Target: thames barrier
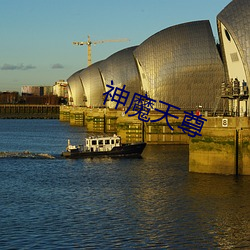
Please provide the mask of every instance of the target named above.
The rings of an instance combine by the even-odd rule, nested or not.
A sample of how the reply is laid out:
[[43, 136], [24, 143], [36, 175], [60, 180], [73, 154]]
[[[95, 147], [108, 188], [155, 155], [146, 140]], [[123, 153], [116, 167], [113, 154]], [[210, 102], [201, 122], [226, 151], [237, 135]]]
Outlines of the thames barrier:
[[[179, 24], [164, 29], [154, 34], [138, 45], [123, 49], [111, 55], [105, 59], [78, 70], [67, 79], [68, 87], [68, 106], [49, 106], [5, 105], [0, 108], [0, 117], [7, 118], [59, 118], [63, 122], [68, 122], [73, 126], [85, 126], [89, 133], [115, 133], [121, 136], [123, 143], [130, 143], [143, 141], [149, 144], [183, 144], [189, 146], [189, 172], [224, 174], [235, 175], [250, 175], [250, 107], [249, 96], [250, 68], [250, 6], [248, 0], [232, 0], [217, 16], [218, 42], [215, 41], [210, 22], [206, 20], [202, 20]], [[195, 132], [187, 129], [185, 121], [188, 112], [196, 118], [188, 124], [189, 128], [195, 128]], [[150, 112], [150, 119], [146, 118]]]
[[[209, 19], [177, 24], [154, 33], [140, 44], [119, 51], [100, 61], [79, 70], [74, 73], [67, 79], [69, 92], [69, 107], [63, 107], [60, 111], [60, 119], [69, 121], [71, 125], [85, 125], [88, 131], [99, 132], [117, 133], [122, 136], [123, 142], [130, 142], [142, 140], [150, 144], [184, 144], [189, 145], [189, 172], [244, 175], [250, 175], [249, 152], [249, 128], [250, 106], [249, 96], [250, 70], [250, 9], [249, 0], [233, 0], [218, 13], [216, 19], [218, 38], [216, 42]], [[181, 120], [185, 119], [185, 115], [177, 110], [185, 112], [195, 111], [204, 124], [201, 132], [192, 138], [182, 126]], [[147, 107], [143, 107], [143, 102], [137, 104], [138, 108], [155, 117], [147, 122], [135, 116], [130, 116], [136, 109], [130, 109], [134, 100], [143, 100], [149, 103]], [[169, 111], [170, 103], [173, 108], [166, 120], [159, 118], [165, 110]], [[197, 127], [201, 122], [189, 126]], [[202, 115], [202, 119], [200, 118], [199, 111]], [[120, 91], [119, 96], [116, 90]], [[178, 115], [179, 119], [175, 119]]]
[[[147, 123], [138, 120], [138, 117], [129, 117], [125, 115], [123, 110], [115, 110], [91, 108], [60, 106], [60, 121], [64, 122], [68, 122], [73, 126], [86, 126], [88, 133], [117, 133], [122, 139], [123, 143], [143, 141], [149, 144], [179, 144], [189, 145], [189, 172], [225, 174], [228, 175], [250, 175], [250, 117], [206, 117], [207, 120], [202, 129], [202, 136], [190, 137], [178, 127], [182, 123], [177, 120], [170, 117], [169, 124], [175, 129], [171, 131], [166, 122]], [[156, 113], [151, 116], [160, 116]], [[183, 115], [178, 114], [180, 119]]]

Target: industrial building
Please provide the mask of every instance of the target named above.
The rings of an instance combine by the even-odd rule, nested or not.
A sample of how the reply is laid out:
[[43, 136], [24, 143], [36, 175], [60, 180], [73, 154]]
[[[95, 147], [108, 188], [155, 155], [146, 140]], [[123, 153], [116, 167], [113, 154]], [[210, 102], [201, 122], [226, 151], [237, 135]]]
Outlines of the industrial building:
[[67, 82], [63, 80], [60, 80], [56, 82], [55, 83], [52, 88], [53, 90], [53, 95], [55, 95], [59, 97], [66, 98], [68, 98], [68, 84]]
[[17, 92], [0, 92], [0, 104], [17, 104], [19, 101], [19, 93]]
[[52, 95], [53, 93], [53, 87], [51, 86], [23, 86], [22, 85], [21, 90], [22, 95], [33, 95], [37, 96]]
[[[154, 108], [166, 109], [163, 102], [176, 106], [184, 110], [194, 110], [198, 107], [211, 112], [220, 107], [218, 101], [221, 95], [221, 86], [229, 83], [232, 78], [238, 78], [241, 85], [244, 79], [246, 83], [250, 81], [249, 71], [250, 61], [249, 57], [250, 49], [250, 8], [248, 0], [233, 0], [217, 17], [220, 44], [216, 44], [209, 20], [203, 20], [190, 22], [169, 27], [156, 33], [137, 46], [119, 51], [104, 60], [87, 67], [76, 72], [67, 80], [69, 85], [69, 104], [74, 106], [103, 107], [114, 108], [115, 104], [108, 99], [104, 106], [104, 94], [108, 90], [107, 86], [113, 81], [113, 86], [120, 88], [126, 84], [126, 90], [130, 92], [130, 98], [124, 106], [129, 107], [131, 99], [134, 93], [146, 95], [156, 101]], [[249, 103], [247, 104], [248, 96], [246, 95], [243, 102], [240, 98], [241, 115], [249, 114]], [[229, 101], [229, 109], [236, 111], [237, 101]]]

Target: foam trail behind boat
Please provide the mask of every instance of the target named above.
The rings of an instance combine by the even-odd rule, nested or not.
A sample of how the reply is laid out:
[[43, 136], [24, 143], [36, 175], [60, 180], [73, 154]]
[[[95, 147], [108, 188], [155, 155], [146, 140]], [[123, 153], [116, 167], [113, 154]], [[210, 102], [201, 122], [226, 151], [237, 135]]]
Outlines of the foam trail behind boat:
[[0, 152], [0, 158], [26, 158], [43, 159], [55, 159], [55, 157], [49, 154], [43, 153], [33, 153], [28, 151], [24, 151], [22, 152]]

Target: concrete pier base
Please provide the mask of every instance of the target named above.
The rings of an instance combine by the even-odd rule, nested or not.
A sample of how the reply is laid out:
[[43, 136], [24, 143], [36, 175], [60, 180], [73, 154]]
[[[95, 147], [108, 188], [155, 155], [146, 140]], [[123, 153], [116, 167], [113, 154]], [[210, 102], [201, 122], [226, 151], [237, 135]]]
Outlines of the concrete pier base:
[[88, 109], [84, 111], [85, 115], [85, 122], [84, 124], [89, 132], [100, 132], [104, 133], [105, 132], [104, 113], [102, 109]]
[[60, 121], [65, 122], [70, 122], [70, 117], [71, 107], [67, 106], [60, 106], [60, 108], [59, 117]]
[[[123, 142], [133, 142], [144, 141], [150, 144], [188, 144], [189, 138], [182, 130], [178, 128], [182, 121], [184, 116], [183, 114], [178, 114], [179, 120], [171, 117], [168, 118], [170, 125], [175, 130], [171, 130], [166, 122], [165, 118], [158, 122], [144, 122], [138, 119], [138, 115], [134, 115], [136, 111], [129, 111], [126, 115], [124, 110], [120, 110], [101, 108], [72, 107], [69, 106], [60, 106], [60, 120], [68, 122], [73, 126], [85, 126], [90, 133], [115, 133], [122, 137]], [[150, 115], [151, 120], [155, 120], [161, 118], [162, 114], [155, 112], [151, 112]]]
[[207, 119], [202, 130], [202, 137], [197, 136], [189, 140], [189, 172], [235, 175], [250, 175], [250, 118], [245, 117], [215, 118], [212, 117]]
[[[171, 130], [167, 123], [165, 118], [162, 120], [158, 122], [150, 122], [144, 123], [145, 127], [145, 140], [147, 143], [154, 144], [187, 144], [189, 143], [189, 139], [188, 135], [183, 133], [183, 131], [177, 126], [181, 126], [182, 121], [184, 117], [184, 114], [178, 114], [179, 119], [176, 119], [172, 117], [168, 117], [168, 121], [173, 130]], [[152, 112], [151, 116], [151, 120], [155, 120], [161, 117], [161, 115]]]
[[[134, 112], [130, 111], [126, 114], [123, 110], [112, 110], [104, 108], [95, 108], [73, 107], [62, 106], [60, 109], [60, 121], [69, 121], [72, 126], [85, 126], [90, 133], [106, 133], [110, 134], [115, 133], [121, 136], [123, 143], [144, 141], [150, 144], [189, 144], [189, 172], [231, 175], [250, 175], [250, 118], [246, 117], [204, 117], [207, 119], [201, 131], [202, 136], [190, 137], [177, 127], [182, 123], [184, 114], [178, 114], [179, 119], [168, 117], [169, 124], [174, 130], [170, 129], [165, 119], [155, 122], [143, 122], [138, 119], [138, 115], [133, 116]], [[151, 120], [156, 120], [162, 117], [162, 114], [152, 112], [150, 115]]]
[[144, 134], [143, 129], [144, 129], [143, 124], [143, 122], [138, 119], [139, 118], [134, 116], [130, 117], [129, 117], [126, 115], [125, 117], [124, 112], [121, 112], [118, 117], [117, 120], [117, 133], [120, 137], [121, 136], [123, 142], [126, 143], [139, 142], [144, 141], [143, 134]]

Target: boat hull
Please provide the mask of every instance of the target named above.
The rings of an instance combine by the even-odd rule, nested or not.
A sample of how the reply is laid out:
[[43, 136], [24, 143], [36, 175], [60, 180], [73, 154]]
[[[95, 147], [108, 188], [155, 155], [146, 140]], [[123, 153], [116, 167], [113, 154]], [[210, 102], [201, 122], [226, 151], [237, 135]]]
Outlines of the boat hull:
[[115, 147], [110, 151], [98, 151], [94, 152], [88, 151], [73, 151], [69, 152], [67, 151], [62, 153], [62, 156], [66, 158], [84, 158], [103, 157], [136, 157], [141, 156], [142, 153], [146, 145], [146, 143], [142, 142], [141, 143], [125, 144], [121, 146], [117, 147]]

